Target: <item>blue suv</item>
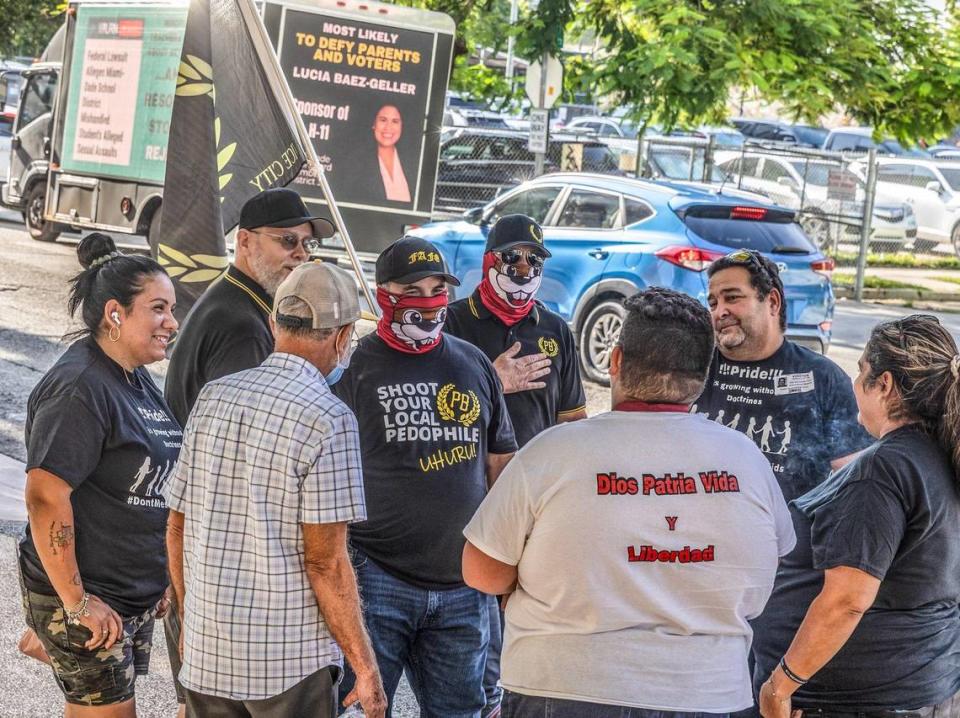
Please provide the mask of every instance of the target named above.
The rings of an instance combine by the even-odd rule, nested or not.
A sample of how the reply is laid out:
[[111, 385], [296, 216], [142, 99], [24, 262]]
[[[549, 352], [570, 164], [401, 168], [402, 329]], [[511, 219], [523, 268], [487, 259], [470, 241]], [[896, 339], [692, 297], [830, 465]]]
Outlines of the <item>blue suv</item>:
[[442, 250], [455, 275], [463, 282], [457, 296], [469, 295], [480, 281], [482, 256], [489, 227], [499, 216], [519, 212], [533, 217], [543, 225], [545, 242], [553, 256], [547, 263], [538, 299], [567, 319], [577, 338], [583, 371], [590, 380], [607, 382], [610, 351], [617, 340], [623, 316], [622, 299], [647, 286], [663, 286], [682, 291], [706, 304], [707, 279], [705, 270], [713, 260], [740, 248], [758, 249], [778, 264], [786, 287], [788, 337], [823, 353], [829, 346], [835, 301], [830, 280], [833, 262], [812, 245], [795, 221], [795, 212], [756, 200], [746, 193], [723, 194], [708, 186], [648, 181], [584, 173], [555, 173], [526, 182], [485, 206], [465, 212], [463, 220], [431, 223], [411, 232], [433, 242]]

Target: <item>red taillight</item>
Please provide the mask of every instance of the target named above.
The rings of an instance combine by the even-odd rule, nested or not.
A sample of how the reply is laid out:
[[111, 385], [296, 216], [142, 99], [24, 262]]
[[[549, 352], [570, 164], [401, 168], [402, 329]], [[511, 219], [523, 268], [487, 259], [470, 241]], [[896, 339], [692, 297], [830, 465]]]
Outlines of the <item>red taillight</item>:
[[821, 260], [811, 262], [811, 269], [815, 272], [827, 277], [830, 279], [835, 268], [835, 262], [833, 258], [828, 257]]
[[703, 271], [714, 261], [722, 257], [724, 253], [692, 247], [670, 246], [655, 252], [656, 256], [677, 266], [694, 271]]
[[826, 333], [830, 332], [832, 329], [832, 320], [825, 320], [818, 325], [821, 330]]
[[730, 209], [730, 219], [761, 220], [765, 220], [767, 213], [767, 209], [758, 207], [736, 206]]

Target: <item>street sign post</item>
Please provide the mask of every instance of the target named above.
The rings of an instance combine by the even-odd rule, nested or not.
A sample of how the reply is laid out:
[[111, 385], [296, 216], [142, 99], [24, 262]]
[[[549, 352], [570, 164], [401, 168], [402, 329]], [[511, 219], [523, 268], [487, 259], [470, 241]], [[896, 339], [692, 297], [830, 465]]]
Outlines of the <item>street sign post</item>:
[[[550, 109], [556, 102], [562, 91], [563, 67], [559, 59], [554, 56], [545, 56], [542, 61], [535, 61], [529, 65], [526, 76], [526, 93], [535, 109]], [[547, 67], [544, 73], [543, 67]]]
[[[541, 60], [533, 63], [528, 68], [526, 79], [526, 93], [532, 104], [530, 119], [531, 123], [531, 134], [528, 146], [535, 155], [535, 176], [543, 175], [549, 130], [549, 123], [547, 118], [546, 127], [535, 139], [534, 132], [534, 112], [542, 111], [549, 117], [548, 110], [554, 105], [562, 90], [563, 68], [558, 58], [550, 55], [544, 54]], [[542, 146], [542, 150], [535, 150], [533, 146], [536, 140], [538, 146]]]
[[546, 153], [548, 139], [549, 117], [549, 110], [537, 110], [535, 109], [530, 111], [529, 117], [530, 123], [530, 133], [528, 141], [528, 148], [530, 152], [542, 154]]

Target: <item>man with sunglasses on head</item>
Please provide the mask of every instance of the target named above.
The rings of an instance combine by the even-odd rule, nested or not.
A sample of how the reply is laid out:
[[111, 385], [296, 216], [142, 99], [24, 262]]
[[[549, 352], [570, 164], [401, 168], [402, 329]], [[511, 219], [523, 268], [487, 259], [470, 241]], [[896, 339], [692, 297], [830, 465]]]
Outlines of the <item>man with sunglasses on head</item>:
[[[513, 214], [500, 217], [488, 234], [483, 260], [481, 281], [473, 294], [450, 305], [444, 331], [477, 346], [492, 361], [503, 386], [507, 405], [519, 446], [523, 446], [544, 430], [559, 423], [586, 418], [585, 399], [574, 338], [566, 322], [535, 299], [540, 286], [545, 262], [551, 255], [544, 245], [542, 227], [527, 215]], [[485, 681], [487, 704], [483, 718], [495, 718], [503, 691], [498, 687], [501, 643], [500, 616], [496, 600], [491, 600], [491, 643], [488, 653]]]
[[[807, 492], [872, 442], [858, 422], [858, 412], [851, 380], [832, 360], [785, 338], [787, 309], [784, 288], [776, 265], [757, 251], [740, 249], [714, 262], [707, 271], [709, 279], [708, 300], [718, 345], [703, 392], [691, 410], [747, 434], [765, 454], [788, 503]], [[781, 562], [772, 596], [761, 616], [752, 623], [754, 629], [755, 693], [782, 657], [820, 586], [798, 567], [810, 565], [810, 522], [790, 506], [798, 541], [795, 550]]]
[[[273, 298], [279, 286], [294, 269], [305, 262], [318, 245], [318, 239], [333, 236], [334, 226], [325, 219], [311, 216], [297, 192], [283, 188], [272, 188], [254, 195], [242, 207], [236, 239], [234, 262], [220, 278], [207, 289], [190, 311], [175, 342], [165, 382], [165, 400], [180, 424], [184, 426], [202, 388], [210, 381], [260, 365], [275, 348], [269, 321]], [[168, 646], [176, 647], [179, 633], [176, 609], [167, 613]], [[174, 650], [169, 650], [174, 676], [179, 672], [179, 657]], [[182, 704], [186, 698], [177, 682], [178, 701]]]
[[[421, 238], [403, 237], [385, 249], [376, 260], [377, 300], [382, 313], [375, 332], [361, 339], [349, 367], [333, 391], [357, 415], [368, 520], [351, 526], [350, 537], [367, 625], [391, 708], [399, 679], [405, 671], [424, 716], [477, 718], [485, 704], [482, 681], [489, 631], [488, 596], [464, 585], [461, 567], [464, 527], [517, 447], [498, 377], [488, 359], [476, 347], [441, 332], [447, 313], [447, 285], [459, 285], [436, 246]], [[349, 673], [341, 692], [350, 691]]]

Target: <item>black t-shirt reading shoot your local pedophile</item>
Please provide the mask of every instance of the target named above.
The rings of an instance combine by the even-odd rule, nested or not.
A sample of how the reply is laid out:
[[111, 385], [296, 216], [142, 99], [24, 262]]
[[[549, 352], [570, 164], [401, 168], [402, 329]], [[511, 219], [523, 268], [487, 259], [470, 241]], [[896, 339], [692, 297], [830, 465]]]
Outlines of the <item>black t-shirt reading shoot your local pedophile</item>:
[[350, 526], [351, 542], [389, 573], [415, 586], [440, 590], [462, 586], [461, 557], [464, 541], [463, 530], [486, 494], [486, 455], [512, 453], [517, 447], [498, 378], [490, 362], [479, 349], [454, 337], [445, 336], [439, 346], [422, 355], [407, 354], [390, 349], [375, 333], [362, 339], [343, 377], [332, 389], [354, 412], [358, 419], [368, 520]]
[[[123, 617], [135, 616], [156, 605], [168, 584], [165, 539], [167, 508], [162, 492], [179, 454], [182, 432], [145, 368], [140, 367], [129, 375], [103, 352], [91, 337], [73, 343], [33, 390], [28, 401], [26, 428], [27, 470], [42, 468], [72, 486], [76, 558], [85, 591], [102, 599]], [[39, 594], [55, 595], [38, 556], [33, 540], [50, 541], [49, 536], [32, 536], [29, 529], [21, 544], [21, 564], [26, 588]]]

